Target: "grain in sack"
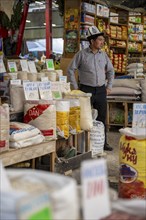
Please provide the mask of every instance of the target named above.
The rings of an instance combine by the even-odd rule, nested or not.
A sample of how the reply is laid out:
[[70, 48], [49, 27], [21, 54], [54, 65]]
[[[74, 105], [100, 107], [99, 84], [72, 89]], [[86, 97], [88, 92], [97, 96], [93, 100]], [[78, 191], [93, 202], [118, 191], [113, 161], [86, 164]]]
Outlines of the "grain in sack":
[[9, 106], [6, 104], [2, 104], [4, 105], [0, 105], [0, 152], [7, 151], [9, 148]]
[[46, 140], [56, 139], [56, 109], [55, 102], [51, 101], [46, 101], [40, 100], [42, 101], [27, 101], [24, 106], [24, 122], [34, 126], [40, 130], [45, 137]]
[[70, 99], [70, 107], [69, 118], [69, 122], [70, 132], [73, 131], [76, 133], [81, 132], [80, 121], [80, 103], [79, 99]]
[[57, 131], [58, 135], [63, 136], [61, 137], [68, 138], [69, 136], [69, 116], [70, 102], [68, 101], [63, 100], [60, 100], [56, 101], [56, 113], [57, 127]]

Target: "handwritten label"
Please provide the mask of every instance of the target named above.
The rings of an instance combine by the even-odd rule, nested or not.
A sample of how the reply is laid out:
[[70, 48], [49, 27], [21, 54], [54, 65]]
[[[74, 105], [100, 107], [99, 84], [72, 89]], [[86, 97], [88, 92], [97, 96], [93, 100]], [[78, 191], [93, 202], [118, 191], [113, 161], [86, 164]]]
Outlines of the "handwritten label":
[[67, 76], [59, 76], [59, 81], [62, 82], [67, 83]]
[[33, 61], [28, 61], [29, 72], [33, 73], [37, 73], [36, 66], [35, 67], [35, 62]]
[[10, 72], [17, 72], [17, 69], [16, 62], [12, 61], [8, 61], [8, 68]]
[[132, 127], [132, 131], [136, 134], [141, 134], [139, 135], [146, 134], [146, 105], [145, 103], [141, 104], [135, 103], [133, 105], [133, 116]]
[[20, 60], [20, 62], [22, 70], [23, 71], [29, 72], [29, 70], [27, 60]]
[[13, 85], [21, 85], [21, 80], [19, 79], [15, 80], [10, 80], [10, 84]]
[[1, 58], [0, 60], [0, 73], [5, 73], [6, 71], [3, 60]]
[[82, 199], [83, 215], [83, 219], [87, 220], [91, 219], [93, 220], [97, 220], [103, 218], [107, 216], [111, 213], [109, 197], [108, 183], [107, 176], [107, 171], [106, 162], [103, 158], [98, 160], [91, 160], [82, 162], [81, 169], [82, 192]]
[[24, 82], [23, 85], [25, 97], [26, 100], [39, 100], [38, 85], [38, 83], [34, 82]]
[[40, 82], [38, 83], [39, 91], [41, 99], [47, 100], [51, 100], [52, 98], [51, 86], [51, 82], [47, 81], [49, 82]]

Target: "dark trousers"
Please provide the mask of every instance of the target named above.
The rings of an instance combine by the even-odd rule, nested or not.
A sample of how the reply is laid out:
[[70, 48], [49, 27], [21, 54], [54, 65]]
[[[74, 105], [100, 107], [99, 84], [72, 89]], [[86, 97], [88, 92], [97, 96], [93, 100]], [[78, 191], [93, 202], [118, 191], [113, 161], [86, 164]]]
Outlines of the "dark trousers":
[[105, 144], [107, 143], [106, 130], [106, 124], [107, 108], [107, 102], [106, 93], [106, 89], [105, 85], [104, 85], [100, 87], [94, 87], [88, 86], [81, 84], [80, 85], [80, 90], [86, 93], [91, 93], [92, 95], [91, 100], [91, 104], [94, 109], [97, 109], [98, 113], [97, 119], [96, 120], [103, 122], [103, 123], [105, 127]]

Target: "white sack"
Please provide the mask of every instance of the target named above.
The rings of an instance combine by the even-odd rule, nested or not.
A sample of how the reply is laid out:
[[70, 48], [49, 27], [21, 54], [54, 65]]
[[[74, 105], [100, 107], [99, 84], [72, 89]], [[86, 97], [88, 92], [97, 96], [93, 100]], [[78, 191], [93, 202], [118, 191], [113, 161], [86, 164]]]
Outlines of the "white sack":
[[31, 125], [23, 123], [17, 122], [10, 122], [10, 141], [18, 141], [27, 139], [35, 136], [41, 133], [39, 129]]

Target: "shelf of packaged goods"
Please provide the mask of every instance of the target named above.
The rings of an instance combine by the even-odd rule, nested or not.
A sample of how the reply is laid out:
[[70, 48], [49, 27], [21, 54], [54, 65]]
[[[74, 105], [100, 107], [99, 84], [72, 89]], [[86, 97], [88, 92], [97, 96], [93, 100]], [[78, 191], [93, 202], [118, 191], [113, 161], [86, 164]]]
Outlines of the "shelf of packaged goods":
[[54, 171], [55, 160], [56, 148], [56, 140], [53, 140], [49, 141], [45, 141], [39, 144], [26, 147], [17, 149], [11, 148], [7, 151], [0, 153], [0, 161], [1, 159], [4, 166], [9, 166], [17, 163], [22, 162], [29, 160], [32, 160], [33, 162], [33, 167], [31, 168], [35, 168], [35, 158], [40, 157], [47, 154], [50, 154], [50, 171]]
[[110, 37], [110, 39], [115, 40], [123, 41], [127, 41], [127, 39], [123, 39], [119, 38]]
[[114, 46], [110, 45], [111, 48], [117, 48], [120, 49], [118, 48], [122, 49], [126, 49], [126, 47]]
[[141, 41], [131, 40], [127, 40], [130, 42], [141, 43], [143, 42]]
[[141, 54], [143, 52], [141, 51], [128, 51], [128, 53], [136, 53]]

